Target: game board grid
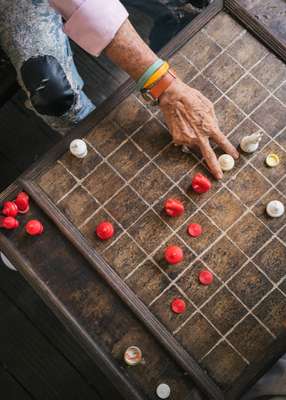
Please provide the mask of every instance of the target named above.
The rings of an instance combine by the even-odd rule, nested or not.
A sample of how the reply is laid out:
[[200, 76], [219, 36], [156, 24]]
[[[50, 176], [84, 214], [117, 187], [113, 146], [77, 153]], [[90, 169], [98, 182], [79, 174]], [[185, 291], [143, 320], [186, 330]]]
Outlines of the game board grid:
[[[179, 182], [173, 182], [173, 185], [171, 189], [175, 188], [176, 187], [180, 190], [178, 187]], [[221, 340], [214, 346], [214, 348], [219, 345], [220, 342], [226, 339], [227, 341], [227, 338], [222, 336]], [[169, 287], [175, 287], [176, 285], [176, 281], [172, 282], [171, 282]], [[221, 234], [216, 241], [217, 242], [221, 237], [225, 235], [225, 233], [224, 232], [220, 230], [222, 232], [222, 236]], [[162, 296], [168, 289], [168, 286], [167, 288], [158, 296]], [[221, 189], [226, 187], [226, 185], [223, 181]], [[199, 165], [201, 165], [201, 161], [197, 160], [197, 162], [196, 166]], [[246, 160], [246, 164], [244, 165], [251, 164], [250, 160]], [[203, 360], [212, 350], [212, 349], [202, 358]], [[277, 234], [279, 234], [280, 230], [281, 232], [283, 228], [283, 225], [279, 230]], [[158, 299], [154, 299], [154, 300], [155, 301], [151, 302], [151, 307], [152, 305]], [[154, 117], [150, 116], [150, 121], [152, 118], [156, 118], [156, 114]], [[216, 192], [210, 197], [212, 197], [216, 195], [218, 193]], [[199, 312], [201, 313], [202, 312], [197, 309], [196, 308], [196, 313]], [[137, 130], [132, 134], [131, 139], [132, 141], [132, 137], [136, 132]], [[262, 195], [265, 196], [268, 192], [270, 189], [265, 193]], [[199, 207], [198, 210], [201, 210], [203, 205]], [[235, 128], [229, 133], [231, 134], [234, 129], [238, 127], [236, 125]], [[177, 228], [172, 234], [177, 232], [178, 230]], [[150, 162], [153, 161], [156, 165], [156, 161], [152, 160], [148, 162]], [[126, 232], [122, 231], [124, 232], [122, 234], [126, 233], [128, 236], [128, 231]], [[81, 181], [77, 184], [80, 186], [81, 185]], [[150, 255], [147, 254], [147, 258], [150, 258]], [[180, 327], [176, 330], [178, 331], [182, 328]], [[240, 270], [245, 266], [241, 266], [243, 267], [237, 272], [238, 274]], [[243, 319], [238, 322], [239, 323], [244, 320]], [[180, 288], [177, 289], [181, 291], [179, 292], [182, 292]], [[183, 326], [185, 325], [187, 321], [182, 325]], [[275, 137], [274, 139], [269, 139], [273, 141], [274, 141]], [[209, 199], [205, 202], [207, 203], [210, 199]], [[246, 166], [244, 166], [240, 169], [242, 169]], [[138, 172], [139, 175], [141, 170], [139, 171]], [[244, 120], [239, 123], [241, 123], [245, 120], [244, 118]], [[191, 170], [196, 167], [194, 166]], [[165, 171], [161, 171], [164, 173], [165, 173]], [[186, 298], [188, 297], [184, 294]], [[191, 318], [193, 314], [189, 317]], [[245, 359], [243, 356], [242, 358], [245, 360]], [[140, 127], [137, 129], [140, 130]], [[278, 136], [278, 132], [277, 135], [274, 137]], [[280, 180], [279, 181], [277, 184], [279, 184]], [[104, 205], [101, 206], [104, 208]], [[273, 291], [275, 288], [271, 290]], [[267, 297], [268, 293], [265, 297]], [[187, 175], [189, 172], [188, 170]], [[148, 206], [150, 207], [149, 203]], [[279, 235], [278, 238], [280, 239]], [[168, 240], [169, 238], [165, 239]], [[233, 277], [232, 275], [231, 280]], [[161, 122], [160, 119], [159, 122]], [[169, 145], [165, 146], [168, 147], [168, 146]], [[164, 150], [163, 148], [162, 152]], [[196, 155], [193, 156], [196, 157]], [[209, 218], [208, 215], [207, 218]], [[133, 222], [136, 223], [136, 222], [137, 221]], [[207, 300], [210, 301], [210, 299]], [[232, 344], [230, 343], [229, 343], [230, 345]], [[233, 42], [230, 44], [231, 45]], [[144, 168], [146, 167], [145, 165]], [[70, 192], [72, 191], [71, 189]], [[121, 236], [118, 238], [119, 239]], [[138, 268], [140, 265], [137, 267]], [[129, 275], [131, 276], [130, 273]], [[115, 193], [114, 195], [116, 195]], [[210, 247], [212, 247], [211, 245]], [[206, 250], [208, 250], [207, 248]], [[260, 301], [262, 301], [261, 299]], [[247, 315], [249, 315], [248, 313]], [[228, 332], [227, 334], [229, 334]], [[127, 186], [127, 183], [126, 184]], [[273, 185], [272, 186], [273, 188]], [[258, 200], [259, 202], [259, 199]], [[279, 283], [280, 285], [280, 282]], [[262, 325], [263, 327], [263, 324]], [[239, 355], [239, 352], [238, 353]]]

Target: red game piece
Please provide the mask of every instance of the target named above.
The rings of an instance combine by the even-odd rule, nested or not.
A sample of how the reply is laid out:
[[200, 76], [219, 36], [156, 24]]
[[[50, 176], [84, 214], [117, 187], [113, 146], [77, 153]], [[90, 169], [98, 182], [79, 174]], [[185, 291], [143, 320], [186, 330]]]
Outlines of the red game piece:
[[24, 192], [20, 192], [17, 196], [15, 200], [15, 202], [18, 208], [18, 211], [23, 214], [27, 213], [29, 210], [29, 196]]
[[114, 229], [113, 224], [107, 221], [102, 221], [101, 224], [100, 222], [96, 228], [96, 233], [98, 237], [102, 240], [107, 240], [113, 237], [114, 233]]
[[173, 300], [171, 304], [171, 308], [174, 313], [179, 314], [184, 313], [186, 309], [186, 304], [184, 300], [179, 298], [177, 298]]
[[183, 250], [178, 246], [170, 246], [166, 248], [165, 253], [165, 260], [170, 264], [175, 264], [180, 263], [183, 259]]
[[43, 233], [44, 229], [44, 228], [41, 222], [37, 220], [32, 220], [28, 221], [25, 227], [26, 232], [30, 235], [33, 236], [41, 235]]
[[18, 213], [18, 208], [15, 202], [7, 201], [8, 202], [4, 202], [2, 213], [7, 216], [16, 217]]
[[189, 235], [193, 237], [197, 237], [201, 235], [202, 233], [202, 228], [200, 224], [194, 223], [192, 223], [188, 225], [187, 231]]
[[204, 270], [199, 273], [199, 280], [201, 284], [206, 285], [210, 285], [213, 281], [213, 275], [210, 271], [206, 270]]
[[192, 187], [195, 192], [200, 193], [204, 193], [210, 190], [212, 186], [212, 185], [208, 178], [203, 175], [204, 174], [198, 173], [193, 178], [192, 183]]
[[166, 214], [172, 217], [176, 217], [181, 216], [184, 212], [184, 207], [183, 203], [179, 200], [170, 198], [171, 199], [167, 199], [164, 206], [164, 211], [165, 209]]
[[15, 218], [11, 216], [6, 216], [8, 217], [4, 217], [0, 218], [0, 227], [11, 230], [19, 227], [19, 221], [15, 219]]

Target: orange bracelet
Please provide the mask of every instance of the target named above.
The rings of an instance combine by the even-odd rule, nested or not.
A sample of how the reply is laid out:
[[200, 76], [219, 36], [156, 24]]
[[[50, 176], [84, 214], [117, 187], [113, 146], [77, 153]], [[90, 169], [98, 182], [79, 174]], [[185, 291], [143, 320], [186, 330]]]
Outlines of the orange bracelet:
[[165, 75], [150, 88], [148, 89], [144, 89], [140, 92], [145, 100], [154, 104], [158, 104], [159, 100], [159, 98], [171, 84], [176, 78], [176, 77], [175, 73], [170, 70], [165, 74]]

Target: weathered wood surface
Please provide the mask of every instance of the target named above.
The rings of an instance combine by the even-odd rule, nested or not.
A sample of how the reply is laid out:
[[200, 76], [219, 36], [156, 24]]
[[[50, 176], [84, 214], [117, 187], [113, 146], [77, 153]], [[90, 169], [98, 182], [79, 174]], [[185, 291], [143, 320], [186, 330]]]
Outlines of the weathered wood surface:
[[[145, 179], [134, 180], [129, 188], [129, 180], [133, 180], [134, 172], [128, 163], [129, 159], [125, 166], [120, 163], [120, 158], [116, 157], [118, 147], [122, 142], [120, 138], [123, 130], [123, 148], [126, 142], [144, 151], [144, 156], [132, 159], [131, 164], [135, 165], [136, 172], [142, 172], [151, 161], [174, 185], [179, 186], [179, 191], [184, 192], [184, 196], [188, 196], [193, 203], [203, 207], [203, 216], [195, 212], [194, 216], [203, 221], [207, 220], [211, 221], [209, 228], [213, 231], [214, 249], [203, 253], [200, 244], [192, 244], [190, 248], [195, 256], [195, 272], [199, 265], [198, 257], [203, 258], [203, 265], [211, 269], [216, 267], [213, 259], [220, 250], [214, 252], [217, 242], [223, 241], [219, 234], [225, 235], [227, 240], [230, 244], [222, 246], [230, 247], [230, 252], [233, 251], [233, 243], [241, 256], [234, 256], [241, 262], [240, 269], [232, 275], [227, 275], [225, 270], [214, 270], [216, 278], [215, 293], [214, 300], [209, 301], [195, 288], [195, 298], [189, 297], [187, 280], [182, 279], [188, 275], [182, 270], [180, 276], [175, 276], [170, 270], [165, 278], [175, 282], [170, 285], [180, 289], [180, 294], [183, 291], [195, 310], [195, 315], [191, 314], [187, 316], [190, 320], [197, 323], [199, 331], [203, 317], [216, 330], [217, 334], [226, 336], [229, 328], [231, 328], [226, 340], [218, 343], [214, 337], [210, 338], [212, 342], [211, 347], [201, 358], [202, 364], [217, 383], [222, 386], [227, 399], [237, 398], [243, 390], [259, 376], [267, 366], [274, 362], [284, 349], [283, 316], [283, 310], [285, 287], [283, 266], [277, 261], [276, 277], [268, 271], [268, 260], [265, 255], [264, 245], [267, 249], [268, 243], [273, 243], [274, 235], [278, 235], [278, 242], [275, 241], [275, 251], [284, 253], [285, 241], [285, 235], [284, 222], [266, 221], [260, 205], [255, 203], [248, 189], [240, 186], [240, 183], [234, 182], [230, 179], [223, 182], [223, 187], [216, 186], [218, 201], [221, 206], [226, 207], [230, 204], [235, 205], [229, 214], [229, 219], [222, 222], [217, 215], [211, 199], [207, 198], [203, 201], [193, 198], [188, 188], [190, 176], [181, 176], [182, 173], [198, 170], [206, 172], [195, 154], [192, 166], [184, 159], [176, 171], [170, 171], [170, 165], [164, 161], [163, 154], [170, 144], [162, 142], [162, 149], [153, 149], [144, 142], [145, 136], [136, 135], [135, 129], [153, 122], [156, 126], [161, 124], [160, 116], [150, 116], [151, 122], [144, 119], [147, 114], [141, 110], [142, 105], [138, 107], [131, 102], [131, 117], [134, 110], [136, 115], [135, 121], [126, 114], [121, 111], [113, 116], [118, 129], [116, 137], [120, 143], [106, 143], [96, 142], [97, 138], [96, 130], [89, 135], [88, 141], [92, 141], [91, 146], [99, 154], [98, 158], [92, 158], [92, 163], [87, 162], [83, 170], [79, 170], [73, 163], [69, 163], [68, 157], [61, 159], [60, 165], [67, 170], [69, 177], [67, 185], [65, 180], [62, 184], [53, 189], [49, 180], [40, 182], [45, 191], [52, 190], [49, 194], [57, 202], [63, 201], [62, 209], [73, 222], [85, 226], [85, 222], [81, 224], [81, 217], [78, 208], [70, 209], [71, 202], [64, 205], [64, 195], [68, 197], [80, 189], [83, 178], [93, 170], [98, 170], [103, 163], [101, 157], [110, 157], [107, 164], [111, 163], [112, 168], [123, 182], [118, 188], [118, 195], [127, 182], [127, 189], [139, 194], [139, 198], [143, 197], [143, 202], [157, 214], [160, 215], [160, 203], [156, 209], [154, 201], [158, 198], [157, 188], [166, 192], [172, 189], [167, 185], [166, 189], [155, 186], [156, 190], [145, 198], [146, 194], [141, 184]], [[285, 96], [283, 96], [283, 86], [285, 78], [284, 67], [271, 55], [266, 55], [264, 50], [254, 40], [244, 32], [235, 24], [230, 22], [227, 16], [222, 17], [218, 17], [217, 22], [210, 23], [207, 29], [207, 34], [200, 38], [198, 45], [202, 45], [204, 40], [210, 40], [212, 46], [204, 47], [210, 49], [210, 53], [206, 54], [202, 52], [192, 50], [192, 46], [187, 47], [186, 53], [182, 51], [185, 61], [190, 61], [193, 69], [184, 69], [184, 62], [178, 62], [179, 57], [175, 57], [177, 63], [176, 65], [180, 72], [188, 82], [201, 90], [208, 96], [212, 96], [217, 108], [220, 122], [224, 124], [226, 132], [231, 135], [233, 140], [238, 143], [242, 133], [241, 126], [245, 126], [251, 130], [260, 125], [264, 131], [265, 135], [263, 146], [263, 151], [257, 159], [242, 159], [236, 171], [243, 181], [245, 171], [250, 170], [252, 178], [257, 182], [256, 200], [262, 200], [262, 204], [275, 193], [284, 198], [284, 187], [281, 170], [276, 170], [273, 176], [269, 176], [269, 171], [262, 168], [260, 163], [263, 158], [264, 151], [278, 149], [281, 156], [284, 160], [284, 149], [285, 143], [281, 134], [285, 104]], [[156, 310], [156, 298], [150, 299], [150, 293], [146, 293], [138, 283], [138, 279], [132, 279], [131, 270], [124, 278], [141, 299], [148, 304], [151, 308], [155, 305], [154, 311], [163, 324], [169, 327], [169, 314], [164, 312], [163, 302], [160, 302], [169, 287], [161, 287], [161, 282], [157, 295], [160, 304]], [[122, 235], [132, 222], [123, 218], [126, 213], [122, 213], [122, 198], [124, 201], [124, 195], [118, 197], [118, 212], [113, 211], [117, 208], [111, 205], [112, 199], [103, 191], [96, 193], [91, 193], [93, 197], [110, 217], [115, 218], [119, 234]], [[154, 258], [154, 263], [162, 267], [159, 248], [157, 259], [152, 249], [145, 248], [146, 237], [151, 238], [153, 234], [147, 226], [146, 221], [154, 227], [154, 222], [158, 221], [158, 216], [154, 219], [150, 218], [142, 222], [143, 234], [142, 238], [136, 234], [136, 229], [130, 230], [130, 234], [134, 236], [136, 243], [146, 251], [148, 256]], [[211, 304], [223, 298], [222, 304], [230, 304], [230, 311], [237, 320], [232, 327], [230, 320], [221, 325], [219, 315], [213, 315]], [[253, 301], [252, 295], [239, 297], [246, 290], [243, 286], [243, 281], [235, 277], [237, 272], [237, 276], [247, 277], [254, 276], [257, 281], [257, 291], [259, 288], [259, 295], [255, 296], [255, 303], [249, 303]], [[28, 177], [34, 177], [42, 170], [43, 166], [48, 166], [61, 154], [68, 144], [66, 139], [51, 156], [48, 163], [39, 164]], [[234, 216], [239, 219], [242, 229], [253, 223], [256, 228], [250, 231], [245, 241], [238, 237], [234, 225]], [[250, 102], [245, 101], [246, 96], [240, 96], [240, 93], [244, 93], [243, 88], [244, 80], [242, 75], [246, 74], [254, 88], [251, 95], [255, 92], [255, 98]], [[274, 118], [274, 123], [271, 127], [264, 118], [263, 107], [264, 101], [267, 97], [265, 93], [269, 95]], [[261, 339], [257, 346], [251, 347], [251, 341], [245, 340], [246, 348], [240, 347], [241, 336], [249, 334], [249, 340], [258, 329]], [[263, 74], [263, 70], [269, 67], [267, 59], [273, 59], [280, 71], [273, 82], [272, 76]], [[188, 332], [180, 332], [181, 328], [174, 323], [176, 334], [183, 345], [188, 346], [189, 340]], [[182, 225], [180, 225], [175, 227], [168, 227], [175, 230], [179, 240], [184, 242], [189, 247]], [[88, 126], [92, 126], [92, 117], [71, 134], [86, 134]], [[226, 57], [234, 67], [233, 74], [230, 76], [221, 72], [227, 62]], [[255, 76], [260, 85], [260, 90], [257, 89], [257, 83], [253, 83], [251, 73], [255, 66]], [[264, 313], [260, 301], [266, 309], [272, 310], [272, 320]], [[94, 235], [91, 240], [91, 234], [88, 229], [82, 233], [94, 244]], [[268, 351], [263, 360], [257, 358], [267, 346]], [[261, 234], [258, 242], [254, 241], [253, 236], [258, 230]], [[97, 187], [91, 184], [87, 191], [88, 195]], [[219, 64], [218, 68], [209, 67], [213, 60]], [[263, 35], [263, 40], [270, 38], [269, 46], [271, 46], [271, 36]], [[217, 23], [219, 28], [223, 27], [223, 35], [216, 27]], [[263, 231], [262, 225], [266, 226], [269, 222], [269, 227]], [[170, 367], [170, 375], [174, 373], [174, 367]], [[159, 237], [165, 242], [165, 233]], [[251, 53], [247, 52], [247, 47], [253, 48]], [[98, 251], [104, 253], [105, 249], [99, 247]], [[116, 265], [117, 271], [121, 273], [120, 266]], [[139, 207], [144, 218], [145, 211]], [[224, 305], [220, 312], [226, 313]], [[118, 101], [124, 97], [119, 93]], [[143, 275], [145, 280], [148, 281], [148, 275]], [[127, 119], [127, 123], [122, 118], [123, 114]], [[97, 196], [107, 196], [105, 200]], [[139, 126], [132, 126], [138, 122], [139, 115]], [[129, 109], [123, 105], [123, 111]], [[150, 132], [150, 126], [144, 133]], [[278, 289], [274, 290], [274, 285], [278, 285]], [[231, 376], [225, 372], [231, 370]], [[228, 112], [228, 119], [223, 115]], [[113, 258], [110, 266], [115, 264]], [[148, 161], [144, 162], [144, 157], [147, 157]], [[204, 57], [208, 58], [206, 65]], [[242, 85], [242, 89], [235, 87]], [[220, 360], [219, 367], [216, 360]], [[249, 212], [243, 211], [246, 207]], [[188, 216], [193, 215], [191, 210]], [[220, 232], [217, 237], [216, 230]], [[210, 243], [205, 243], [208, 248]], [[229, 28], [229, 34], [225, 34]], [[253, 242], [253, 248], [249, 244]], [[196, 321], [196, 315], [200, 316]], [[195, 351], [195, 347], [189, 351]], [[236, 80], [241, 83], [236, 84]], [[114, 147], [110, 150], [110, 145]], [[188, 171], [184, 169], [190, 167]], [[97, 178], [97, 182], [102, 181]], [[154, 244], [152, 240], [150, 246]], [[222, 288], [225, 284], [226, 289]], [[142, 207], [142, 198], [140, 202]], [[110, 199], [110, 208], [108, 204]], [[242, 260], [246, 257], [245, 262]], [[228, 388], [232, 385], [232, 389]]]
[[[77, 390], [74, 386], [78, 384], [88, 386], [89, 390], [84, 390], [85, 396], [90, 396], [90, 389], [95, 393], [93, 394], [101, 399], [117, 398], [121, 400], [120, 394], [107, 379], [89, 356], [75, 341], [70, 334], [47, 307], [40, 298], [22, 277], [19, 273], [10, 271], [0, 262], [0, 291], [3, 299], [4, 295], [3, 306], [8, 310], [1, 314], [0, 322], [4, 332], [8, 323], [10, 328], [13, 332], [14, 339], [7, 350], [6, 342], [11, 341], [10, 337], [2, 341], [0, 347], [5, 349], [5, 357], [1, 358], [1, 362], [5, 364], [5, 371], [13, 375], [17, 382], [22, 376], [21, 369], [23, 362], [15, 370], [13, 362], [15, 355], [21, 353], [22, 344], [25, 340], [27, 364], [31, 358], [29, 352], [33, 353], [33, 365], [46, 371], [48, 378], [47, 384], [51, 387], [58, 385], [57, 379], [54, 375], [58, 376], [58, 369], [55, 357], [53, 357], [54, 362], [52, 370], [49, 364], [42, 366], [41, 360], [48, 352], [52, 354], [58, 353], [61, 363], [62, 373], [68, 382], [65, 386], [65, 392], [61, 393], [63, 398], [72, 398]], [[21, 380], [21, 386], [25, 392], [32, 394], [33, 398], [37, 398], [33, 385], [30, 392], [28, 391], [27, 386], [31, 387], [32, 371], [28, 377]], [[13, 396], [13, 387], [7, 386], [6, 399], [16, 400]], [[10, 318], [10, 307], [12, 307], [14, 318]], [[75, 377], [75, 371], [78, 376], [71, 381], [69, 375]], [[80, 399], [86, 400], [82, 392]], [[37, 332], [31, 336], [31, 329]], [[12, 366], [12, 369], [8, 369], [8, 365]], [[21, 324], [24, 317], [25, 323]], [[19, 394], [18, 400], [22, 400]]]
[[[31, 212], [33, 216], [43, 221], [46, 233], [39, 238], [30, 238], [23, 232], [12, 232], [8, 235], [8, 239], [19, 244], [16, 249], [27, 262], [26, 268], [23, 272], [35, 289], [46, 293], [46, 298], [57, 315], [65, 316], [70, 328], [86, 348], [88, 336], [90, 345], [86, 349], [102, 367], [126, 398], [135, 399], [141, 399], [140, 390], [144, 398], [153, 399], [157, 382], [164, 381], [172, 383], [173, 390], [180, 398], [185, 399], [192, 391], [192, 385], [189, 379], [185, 378], [181, 370], [175, 367], [171, 359], [161, 347], [144, 328], [130, 313], [130, 312], [94, 272], [87, 263], [56, 228], [37, 207], [33, 206]], [[126, 366], [123, 361], [123, 355], [126, 348], [134, 343], [138, 343], [143, 351], [149, 372], [142, 374], [142, 367], [131, 369]], [[53, 254], [50, 258], [46, 257], [47, 249], [53, 249]], [[32, 217], [27, 215], [22, 218], [22, 224]], [[31, 244], [34, 250], [31, 255]], [[72, 320], [77, 322], [73, 325]], [[98, 357], [99, 353], [104, 356]]]
[[285, 22], [286, 18], [286, 4], [284, 0], [274, 0], [276, 1], [268, 0], [259, 0], [255, 1], [249, 0], [239, 0], [239, 3], [252, 15], [261, 23], [268, 27], [269, 30], [282, 42], [286, 45], [286, 26]]
[[256, 1], [246, 0], [225, 0], [224, 2], [225, 8], [232, 13], [234, 17], [238, 19], [272, 51], [277, 55], [286, 63], [286, 46], [285, 23], [285, 4], [284, 0], [279, 0], [274, 2], [270, 0], [260, 0]]
[[[0, 304], [1, 318], [5, 319], [5, 325], [2, 325], [0, 336], [1, 341], [0, 350], [0, 357], [1, 361], [8, 369], [34, 398], [52, 399], [62, 400], [68, 395], [75, 399], [81, 398], [81, 395], [88, 400], [100, 400], [100, 397], [92, 387], [88, 386], [84, 380], [76, 370], [67, 362], [63, 355], [56, 351], [53, 345], [46, 339], [30, 324], [28, 319], [24, 315], [19, 313], [17, 307], [12, 305], [0, 292]], [[19, 331], [14, 329], [17, 323], [21, 328], [23, 335], [19, 335]], [[73, 382], [73, 394], [70, 393], [69, 382]]]
[[[286, 254], [284, 227], [285, 217], [275, 221], [267, 219], [264, 212], [266, 201], [277, 196], [285, 202], [284, 184], [285, 167], [282, 163], [275, 171], [267, 169], [263, 160], [269, 151], [276, 151], [283, 160], [286, 154], [283, 139], [286, 109], [282, 90], [286, 80], [286, 66], [256, 39], [226, 13], [221, 13], [174, 55], [170, 61], [184, 81], [213, 99], [220, 124], [237, 146], [246, 130], [252, 132], [262, 129], [264, 133], [261, 150], [253, 156], [242, 155], [234, 170], [226, 174], [222, 182], [213, 182], [213, 190], [205, 195], [195, 195], [191, 189], [191, 178], [198, 171], [210, 176], [198, 154], [183, 155], [179, 148], [174, 148], [158, 112], [145, 106], [134, 94], [122, 101], [124, 93], [128, 95], [128, 86], [118, 96], [118, 108], [115, 99], [93, 115], [99, 117], [96, 127], [89, 132], [88, 121], [68, 138], [26, 177], [37, 180], [38, 185], [48, 194], [51, 200], [46, 200], [37, 189], [33, 192], [39, 203], [43, 202], [50, 215], [82, 252], [89, 244], [95, 263], [100, 261], [93, 249], [101, 255], [127, 285], [196, 360], [222, 390], [227, 398], [237, 397], [273, 360], [272, 353], [277, 359], [283, 350], [282, 342], [285, 338], [284, 315], [282, 310], [286, 302], [283, 284], [286, 274], [281, 258]], [[64, 152], [70, 139], [77, 134], [83, 135], [89, 146], [89, 155], [82, 162]], [[167, 218], [162, 211], [164, 199], [175, 196], [185, 202], [187, 211], [182, 218], [174, 221]], [[187, 255], [185, 263], [172, 268], [163, 262], [164, 247], [173, 243], [183, 246]], [[110, 242], [102, 242], [96, 239], [94, 228], [102, 219], [110, 219], [115, 225], [116, 235]], [[187, 301], [187, 311], [183, 317], [174, 317], [170, 311], [170, 302], [174, 296], [183, 296]], [[204, 268], [210, 269], [216, 278], [210, 289], [202, 288], [197, 282], [197, 273]], [[200, 222], [207, 233], [194, 241], [185, 233], [188, 221]], [[269, 270], [266, 252], [270, 245], [278, 257], [275, 277]], [[132, 297], [122, 282], [117, 287], [125, 301]], [[271, 126], [264, 111], [267, 101], [273, 109]], [[261, 303], [268, 309], [273, 304], [271, 321], [266, 318]], [[69, 225], [55, 210], [56, 205], [74, 225]], [[138, 309], [147, 324], [148, 315], [138, 302]], [[82, 239], [75, 226], [87, 240], [87, 245]], [[105, 110], [113, 111], [105, 118]], [[275, 240], [277, 232], [282, 234]]]

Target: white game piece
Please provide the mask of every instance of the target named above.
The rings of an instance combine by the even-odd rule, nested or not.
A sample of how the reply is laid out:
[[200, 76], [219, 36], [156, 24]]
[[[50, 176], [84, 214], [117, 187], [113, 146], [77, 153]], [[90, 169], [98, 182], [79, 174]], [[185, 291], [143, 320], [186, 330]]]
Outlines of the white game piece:
[[228, 154], [222, 154], [218, 159], [220, 166], [223, 172], [224, 171], [229, 171], [233, 169], [235, 164], [235, 162], [232, 156]]
[[247, 153], [252, 153], [256, 151], [258, 149], [260, 141], [261, 141], [262, 137], [262, 132], [260, 131], [256, 132], [251, 135], [243, 137], [240, 143], [240, 146], [243, 151]]
[[285, 210], [283, 203], [277, 200], [272, 200], [274, 201], [271, 201], [267, 204], [266, 211], [269, 216], [273, 218], [278, 218], [282, 216], [284, 214]]
[[163, 383], [159, 384], [156, 390], [156, 392], [157, 396], [161, 399], [165, 399], [169, 398], [171, 392], [170, 388], [167, 384]]
[[10, 269], [14, 271], [17, 271], [13, 264], [10, 261], [1, 251], [0, 254], [0, 255], [4, 265]]
[[85, 142], [83, 140], [79, 139], [74, 139], [70, 144], [70, 151], [75, 157], [80, 158], [84, 158], [87, 154], [87, 146]]

